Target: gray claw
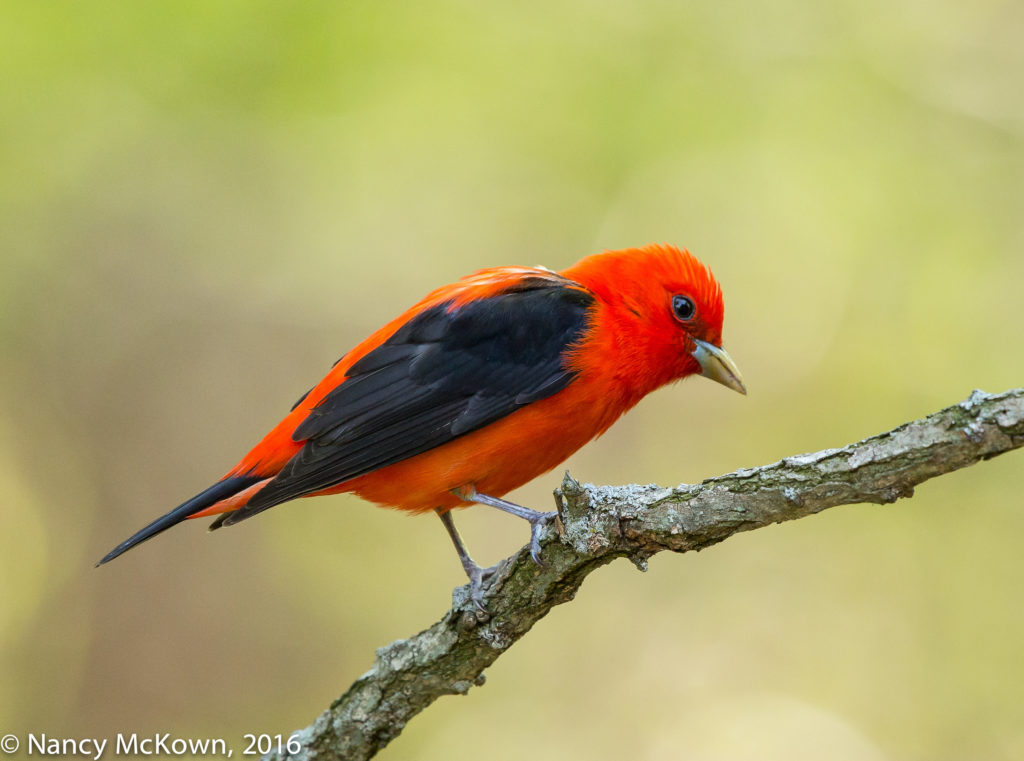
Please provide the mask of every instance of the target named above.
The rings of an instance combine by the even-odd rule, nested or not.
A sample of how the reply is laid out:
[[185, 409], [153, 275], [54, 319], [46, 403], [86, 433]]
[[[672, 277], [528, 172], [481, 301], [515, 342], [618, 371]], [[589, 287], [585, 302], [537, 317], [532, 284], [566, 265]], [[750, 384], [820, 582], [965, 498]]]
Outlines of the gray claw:
[[472, 571], [467, 571], [470, 578], [470, 592], [469, 596], [474, 605], [482, 612], [486, 613], [488, 612], [484, 604], [485, 596], [483, 590], [483, 585], [493, 574], [497, 570], [498, 566], [497, 564], [486, 569], [474, 564]]
[[546, 567], [547, 564], [542, 560], [540, 541], [545, 527], [553, 520], [557, 517], [557, 512], [548, 512], [539, 514], [536, 519], [531, 520], [531, 532], [530, 553], [533, 560], [539, 567]]

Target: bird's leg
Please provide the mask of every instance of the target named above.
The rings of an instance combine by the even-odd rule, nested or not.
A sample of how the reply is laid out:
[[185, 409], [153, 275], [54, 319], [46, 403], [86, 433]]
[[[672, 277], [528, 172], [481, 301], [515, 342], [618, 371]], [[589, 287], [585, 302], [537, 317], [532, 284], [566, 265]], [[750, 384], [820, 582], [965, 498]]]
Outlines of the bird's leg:
[[531, 531], [530, 554], [535, 563], [540, 566], [544, 565], [540, 555], [540, 540], [544, 527], [550, 522], [557, 517], [557, 512], [542, 512], [533, 510], [502, 499], [479, 493], [471, 485], [461, 489], [453, 490], [453, 494], [463, 500], [491, 506], [529, 521], [531, 525]]
[[487, 568], [483, 568], [474, 562], [469, 554], [455, 526], [450, 513], [439, 508], [436, 511], [451, 538], [465, 572], [470, 579], [470, 598], [477, 608], [484, 612], [482, 584], [496, 569], [497, 565]]

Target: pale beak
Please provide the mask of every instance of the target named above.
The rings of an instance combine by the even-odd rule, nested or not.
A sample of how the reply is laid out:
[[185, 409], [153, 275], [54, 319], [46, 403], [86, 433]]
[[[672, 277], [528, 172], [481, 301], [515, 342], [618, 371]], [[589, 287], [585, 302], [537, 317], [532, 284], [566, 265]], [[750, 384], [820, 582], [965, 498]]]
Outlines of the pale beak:
[[746, 391], [739, 370], [727, 352], [722, 348], [701, 340], [693, 339], [696, 346], [691, 355], [698, 361], [702, 369], [701, 375], [724, 385], [733, 390], [745, 395]]

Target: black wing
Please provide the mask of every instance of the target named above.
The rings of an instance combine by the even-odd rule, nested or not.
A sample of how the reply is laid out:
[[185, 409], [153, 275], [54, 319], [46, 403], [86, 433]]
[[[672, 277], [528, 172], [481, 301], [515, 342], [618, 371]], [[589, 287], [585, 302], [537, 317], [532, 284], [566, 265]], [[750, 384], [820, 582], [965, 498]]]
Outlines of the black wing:
[[571, 382], [575, 374], [564, 366], [564, 351], [582, 336], [593, 297], [579, 288], [539, 278], [496, 295], [470, 302], [450, 311], [450, 301], [421, 312], [349, 369], [346, 381], [327, 395], [297, 428], [292, 438], [306, 443], [277, 476], [241, 509], [226, 515], [225, 526], [283, 502], [333, 486], [426, 451], [486, 425], [530, 403], [558, 392]]

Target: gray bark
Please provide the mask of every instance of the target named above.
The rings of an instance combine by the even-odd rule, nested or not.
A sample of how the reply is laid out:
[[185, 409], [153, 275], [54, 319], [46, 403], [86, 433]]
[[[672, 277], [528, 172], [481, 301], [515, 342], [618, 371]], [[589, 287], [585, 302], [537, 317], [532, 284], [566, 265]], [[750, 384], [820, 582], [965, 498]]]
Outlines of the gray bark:
[[626, 557], [643, 569], [649, 556], [664, 550], [684, 552], [710, 547], [736, 533], [802, 517], [842, 504], [890, 503], [913, 494], [914, 487], [924, 481], [1024, 446], [1024, 387], [996, 395], [975, 391], [965, 401], [893, 430], [840, 448], [793, 456], [763, 467], [743, 469], [694, 485], [601, 487], [576, 483], [567, 473], [561, 487], [560, 524], [549, 529], [542, 543], [544, 568], [533, 563], [526, 548], [504, 561], [486, 585], [488, 615], [477, 611], [468, 599], [468, 587], [455, 589], [452, 609], [427, 630], [379, 649], [374, 664], [308, 728], [295, 733], [302, 750], [288, 757], [296, 759], [369, 759], [402, 731], [408, 721], [442, 695], [461, 694], [484, 682], [483, 671], [556, 605], [571, 600], [587, 575], [618, 557]]

